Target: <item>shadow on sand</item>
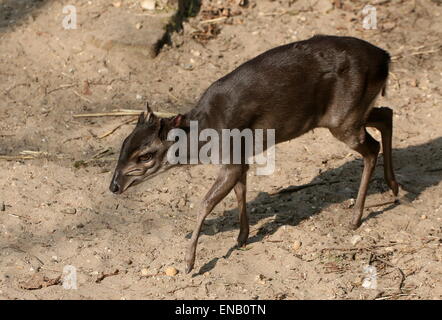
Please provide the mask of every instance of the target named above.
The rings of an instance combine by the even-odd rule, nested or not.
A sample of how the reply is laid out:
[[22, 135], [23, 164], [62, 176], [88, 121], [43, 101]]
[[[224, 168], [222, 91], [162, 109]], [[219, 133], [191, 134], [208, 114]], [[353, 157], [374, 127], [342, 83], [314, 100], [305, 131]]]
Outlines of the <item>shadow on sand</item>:
[[[340, 203], [355, 197], [358, 188], [363, 165], [361, 158], [346, 163], [340, 167], [327, 170], [316, 176], [310, 183], [317, 184], [295, 192], [272, 195], [266, 192], [261, 192], [252, 200], [247, 203], [251, 226], [255, 225], [264, 219], [275, 216], [274, 220], [267, 222], [259, 228], [258, 232], [248, 240], [248, 244], [261, 241], [266, 237], [276, 232], [281, 226], [286, 225], [296, 226], [302, 221], [321, 212], [332, 204]], [[400, 194], [401, 200], [383, 207], [364, 216], [363, 222], [373, 218], [405, 203], [413, 201], [428, 188], [439, 184], [442, 179], [442, 136], [423, 144], [393, 150], [394, 163], [397, 179], [402, 188]], [[206, 225], [216, 225], [219, 233], [238, 229], [238, 209], [224, 211], [222, 216], [209, 220]], [[371, 182], [368, 194], [382, 193], [389, 190], [383, 179], [383, 159], [380, 155], [374, 176]], [[232, 246], [224, 256], [215, 258], [203, 265], [195, 276], [213, 269], [220, 258], [228, 258], [236, 248]], [[202, 229], [202, 234], [209, 235], [214, 235], [213, 228], [207, 228]], [[313, 202], [306, 203], [303, 199], [313, 199]], [[367, 199], [366, 206], [370, 203]], [[250, 213], [252, 209], [255, 213]]]

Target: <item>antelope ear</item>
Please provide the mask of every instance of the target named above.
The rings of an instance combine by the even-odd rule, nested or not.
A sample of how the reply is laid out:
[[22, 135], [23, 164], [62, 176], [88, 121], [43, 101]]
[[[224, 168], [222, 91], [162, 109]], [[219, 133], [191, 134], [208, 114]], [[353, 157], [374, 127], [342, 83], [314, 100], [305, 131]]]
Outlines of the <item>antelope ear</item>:
[[149, 105], [148, 101], [146, 101], [146, 109], [148, 114], [150, 113], [154, 113], [153, 112]]
[[171, 119], [171, 123], [172, 127], [176, 128], [180, 127], [182, 120], [182, 116], [183, 115], [179, 114], [175, 116]]
[[141, 112], [138, 119], [137, 125], [147, 124], [149, 123], [153, 123], [153, 121], [157, 118], [153, 112], [145, 113], [147, 112]]
[[141, 112], [138, 119], [137, 125], [140, 125], [144, 123], [146, 118], [145, 112]]

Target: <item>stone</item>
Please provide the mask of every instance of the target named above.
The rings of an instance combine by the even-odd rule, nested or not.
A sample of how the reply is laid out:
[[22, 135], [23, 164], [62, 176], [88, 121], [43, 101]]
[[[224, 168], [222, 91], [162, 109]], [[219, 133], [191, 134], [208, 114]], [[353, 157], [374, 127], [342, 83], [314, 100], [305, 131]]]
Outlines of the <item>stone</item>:
[[354, 235], [350, 240], [350, 242], [353, 246], [360, 242], [362, 239], [363, 238], [359, 235]]
[[165, 274], [168, 276], [174, 276], [178, 274], [178, 270], [176, 268], [172, 267], [167, 267], [165, 270]]
[[149, 11], [155, 10], [155, 6], [156, 6], [155, 0], [146, 0], [142, 1], [140, 5], [141, 5], [141, 7], [145, 10], [151, 10]]

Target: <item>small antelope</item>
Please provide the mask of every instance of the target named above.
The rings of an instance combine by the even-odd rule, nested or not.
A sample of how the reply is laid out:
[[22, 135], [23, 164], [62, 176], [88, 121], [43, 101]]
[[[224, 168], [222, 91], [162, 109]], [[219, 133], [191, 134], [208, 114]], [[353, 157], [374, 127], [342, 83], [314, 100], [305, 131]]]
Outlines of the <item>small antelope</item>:
[[[189, 121], [198, 121], [199, 130], [210, 128], [219, 132], [223, 129], [275, 129], [275, 144], [290, 140], [318, 127], [328, 128], [335, 137], [363, 156], [364, 168], [350, 227], [354, 230], [360, 226], [369, 182], [376, 165], [380, 144], [367, 132], [366, 127], [374, 127], [381, 132], [384, 157], [384, 179], [396, 197], [398, 193], [398, 185], [394, 175], [392, 163], [392, 110], [386, 107], [374, 108], [373, 103], [380, 92], [384, 96], [389, 69], [390, 57], [387, 52], [367, 42], [356, 38], [318, 35], [307, 40], [296, 42], [271, 49], [246, 62], [230, 73], [213, 83], [204, 93], [195, 107], [187, 113], [168, 118], [157, 117], [147, 105], [147, 113], [141, 113], [136, 127], [123, 143], [120, 156], [110, 186], [111, 192], [118, 194], [175, 166], [167, 160], [167, 152], [174, 142], [167, 139], [170, 129], [179, 128], [189, 131]], [[233, 189], [238, 200], [240, 229], [237, 241], [238, 246], [245, 246], [249, 233], [249, 224], [246, 209], [246, 181], [248, 164], [243, 161], [235, 164], [222, 164], [217, 179], [203, 199], [197, 217], [197, 223], [185, 258], [187, 274], [193, 269], [198, 238], [204, 220], [217, 204]]]

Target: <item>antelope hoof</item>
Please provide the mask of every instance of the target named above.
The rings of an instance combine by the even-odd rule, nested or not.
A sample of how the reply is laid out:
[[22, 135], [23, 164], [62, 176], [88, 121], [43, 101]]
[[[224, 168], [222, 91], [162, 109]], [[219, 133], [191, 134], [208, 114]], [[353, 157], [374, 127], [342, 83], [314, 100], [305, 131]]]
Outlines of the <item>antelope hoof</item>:
[[238, 248], [245, 247], [247, 243], [247, 240], [248, 236], [242, 236], [240, 235], [237, 240], [237, 244]]
[[355, 221], [351, 222], [349, 226], [351, 230], [355, 230], [359, 228], [360, 227], [362, 223], [363, 222], [359, 221], [353, 222]]
[[185, 273], [188, 274], [193, 270], [194, 265], [189, 263], [187, 265], [186, 263]]
[[192, 258], [186, 258], [185, 261], [186, 265], [185, 272], [187, 274], [191, 272], [194, 267], [194, 265], [195, 257], [190, 257]]
[[399, 191], [399, 185], [396, 181], [392, 181], [389, 186], [391, 189], [395, 198], [396, 199], [398, 195]]

